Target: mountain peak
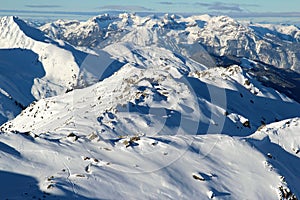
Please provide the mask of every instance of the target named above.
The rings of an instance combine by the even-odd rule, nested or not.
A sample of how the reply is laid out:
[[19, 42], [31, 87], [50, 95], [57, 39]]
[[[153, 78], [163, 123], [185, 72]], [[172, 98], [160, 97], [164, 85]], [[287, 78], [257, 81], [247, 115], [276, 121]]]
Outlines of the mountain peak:
[[100, 15], [93, 17], [88, 20], [89, 22], [93, 22], [101, 24], [101, 23], [115, 19], [117, 18], [115, 17], [113, 17], [108, 14], [103, 14], [101, 15]]
[[0, 35], [4, 36], [0, 38], [0, 45], [3, 49], [3, 47], [7, 47], [8, 48], [13, 46], [17, 47], [26, 48], [26, 42], [28, 42], [33, 39], [33, 40], [43, 42], [49, 42], [53, 40], [46, 36], [43, 32], [38, 29], [32, 27], [26, 23], [26, 22], [19, 18], [14, 16], [8, 16], [6, 17], [2, 17], [0, 21], [0, 27], [1, 31]]
[[14, 16], [4, 16], [0, 18], [0, 27], [2, 31], [2, 33], [4, 29], [14, 27], [12, 26], [17, 26], [17, 25], [16, 21], [21, 20], [18, 17]]
[[[26, 71], [31, 66], [35, 66], [37, 62], [45, 72], [44, 76], [33, 77], [28, 84], [32, 86], [28, 90], [31, 96], [33, 95], [35, 99], [53, 96], [65, 92], [69, 88], [76, 84], [76, 78], [74, 78], [79, 69], [80, 64], [79, 60], [83, 60], [86, 54], [77, 50], [73, 47], [61, 41], [56, 41], [46, 36], [44, 32], [29, 25], [24, 21], [17, 17], [12, 16], [0, 18], [0, 46], [2, 49], [17, 50], [12, 52], [21, 52], [19, 60], [24, 60], [23, 58], [29, 57], [32, 53], [37, 56], [29, 62], [33, 61], [32, 65], [25, 62], [18, 62], [9, 72], [19, 69], [20, 76], [27, 73], [31, 73]], [[4, 50], [0, 53], [5, 53]], [[60, 66], [66, 66], [63, 68]], [[22, 101], [26, 103], [26, 100]], [[59, 71], [62, 73], [57, 73]]]

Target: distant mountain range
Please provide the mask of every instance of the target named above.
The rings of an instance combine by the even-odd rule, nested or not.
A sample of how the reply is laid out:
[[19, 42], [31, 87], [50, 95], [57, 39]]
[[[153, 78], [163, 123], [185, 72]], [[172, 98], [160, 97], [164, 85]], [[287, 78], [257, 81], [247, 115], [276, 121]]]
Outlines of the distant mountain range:
[[[174, 51], [188, 51], [181, 45], [188, 44], [195, 44], [189, 51], [195, 51], [197, 55], [190, 55], [196, 58], [200, 48], [204, 48], [209, 54], [217, 56], [235, 57], [240, 58], [244, 57], [270, 64], [276, 67], [292, 69], [299, 72], [299, 59], [300, 57], [298, 52], [300, 39], [300, 32], [299, 28], [293, 25], [281, 25], [241, 23], [231, 18], [224, 16], [212, 16], [206, 15], [187, 17], [166, 14], [164, 17], [153, 16], [141, 17], [131, 14], [121, 14], [117, 17], [106, 14], [92, 18], [86, 22], [60, 20], [45, 25], [39, 28], [53, 38], [67, 41], [75, 46], [102, 47], [117, 41], [126, 41], [141, 45], [156, 44]], [[164, 41], [163, 38], [167, 36], [173, 36], [171, 41]], [[176, 46], [171, 46], [171, 42]], [[198, 45], [202, 46], [194, 49]], [[191, 54], [194, 52], [187, 52]]]

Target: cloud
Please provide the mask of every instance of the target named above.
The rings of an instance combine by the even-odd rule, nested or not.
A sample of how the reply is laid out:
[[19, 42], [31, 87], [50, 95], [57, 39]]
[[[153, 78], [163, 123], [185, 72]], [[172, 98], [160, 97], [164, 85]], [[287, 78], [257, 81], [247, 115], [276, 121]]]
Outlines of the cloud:
[[109, 10], [124, 11], [151, 11], [153, 10], [142, 6], [131, 5], [127, 6], [117, 5], [108, 5], [106, 6], [99, 7], [100, 10]]
[[25, 5], [25, 7], [32, 8], [59, 8], [62, 6], [58, 5]]
[[157, 2], [157, 4], [168, 6], [185, 5], [193, 5], [193, 4], [186, 2], [179, 2], [165, 1], [159, 1], [161, 2]]
[[172, 5], [176, 4], [172, 2], [168, 2], [164, 1], [166, 2], [158, 2], [158, 4], [167, 5]]
[[229, 3], [219, 2], [205, 3], [201, 3], [199, 2], [195, 4], [200, 6], [207, 7], [207, 9], [217, 11], [229, 11], [242, 12], [246, 10], [242, 7], [257, 7], [260, 5], [252, 4], [247, 4]]
[[168, 6], [175, 5], [189, 4], [191, 3], [183, 2], [175, 2], [167, 1], [163, 1], [161, 2], [157, 2], [158, 4], [165, 5], [170, 5]]
[[253, 12], [249, 13], [232, 13], [226, 14], [232, 17], [240, 18], [238, 17], [247, 18], [268, 18], [266, 17], [273, 18], [291, 18], [295, 17], [296, 18], [300, 17], [300, 12]]
[[[300, 27], [299, 19], [300, 17], [300, 12], [230, 12], [214, 11], [209, 12], [187, 13], [180, 13], [188, 16], [202, 14], [206, 14], [208, 13], [214, 15], [226, 15], [230, 17], [237, 18], [246, 18], [251, 20], [256, 18], [256, 20], [261, 19], [265, 21], [266, 17], [270, 19], [269, 23], [275, 23], [273, 22], [283, 23], [294, 24]], [[33, 17], [39, 17], [49, 16], [54, 17], [59, 16], [60, 19], [62, 15], [74, 18], [74, 16], [78, 16], [86, 18], [98, 15], [102, 13], [107, 13], [107, 11], [85, 11], [87, 12], [79, 11], [67, 11], [45, 10], [12, 10], [0, 9], [0, 16], [9, 15], [17, 15], [21, 16], [25, 14], [27, 17], [29, 13], [30, 14], [37, 14]], [[152, 12], [136, 11], [145, 16]], [[117, 14], [124, 11], [110, 11], [108, 13]], [[158, 14], [154, 10], [152, 14]], [[275, 20], [271, 20], [273, 17]], [[163, 12], [159, 14], [164, 14]]]
[[99, 12], [91, 12], [73, 11], [66, 11], [44, 10], [12, 10], [0, 9], [0, 14], [3, 13], [9, 13], [10, 16], [12, 12], [14, 15], [27, 14], [41, 14], [41, 16], [48, 15], [69, 15], [86, 16], [94, 16], [99, 15]]

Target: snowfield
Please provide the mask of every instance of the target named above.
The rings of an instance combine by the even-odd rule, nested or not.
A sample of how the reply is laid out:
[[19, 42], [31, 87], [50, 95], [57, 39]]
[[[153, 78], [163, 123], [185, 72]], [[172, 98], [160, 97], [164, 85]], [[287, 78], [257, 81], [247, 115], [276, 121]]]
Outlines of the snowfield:
[[[1, 152], [3, 170], [1, 176], [12, 176], [14, 182], [23, 182], [22, 185], [9, 184], [1, 185], [3, 198], [15, 198], [30, 199], [34, 196], [41, 199], [44, 195], [49, 199], [72, 199], [76, 198], [105, 199], [135, 199], [141, 197], [149, 199], [155, 198], [172, 199], [208, 199], [212, 197], [216, 199], [236, 199], [241, 198], [262, 199], [279, 199], [280, 186], [287, 188], [286, 184], [282, 179], [282, 174], [270, 164], [271, 159], [244, 140], [223, 135], [187, 136], [164, 136], [150, 137], [142, 136], [135, 139], [134, 143], [127, 148], [124, 143], [130, 138], [114, 139], [109, 141], [95, 139], [91, 140], [86, 137], [80, 137], [75, 141], [71, 136], [60, 138], [54, 134], [37, 137], [33, 139], [30, 135], [18, 134], [5, 134], [1, 136], [1, 140], [5, 145], [6, 152]], [[296, 189], [298, 178], [294, 182], [293, 189]], [[239, 149], [233, 152], [232, 149]]]
[[0, 199], [195, 199], [297, 199], [300, 195], [300, 158], [300, 104], [299, 89], [300, 85], [299, 64], [299, 29], [295, 26], [265, 25], [239, 22], [224, 16], [213, 17], [208, 15], [185, 17], [173, 15], [142, 17], [127, 13], [116, 16], [104, 15], [94, 17], [85, 22], [61, 20], [36, 28], [16, 17], [2, 17], [0, 21]]

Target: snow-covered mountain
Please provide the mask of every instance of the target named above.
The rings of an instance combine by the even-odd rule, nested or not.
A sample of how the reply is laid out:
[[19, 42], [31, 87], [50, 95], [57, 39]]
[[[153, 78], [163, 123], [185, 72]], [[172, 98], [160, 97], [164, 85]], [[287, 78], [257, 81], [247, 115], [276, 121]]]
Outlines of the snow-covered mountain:
[[[4, 17], [0, 19], [0, 67], [1, 71], [0, 78], [0, 90], [2, 98], [9, 98], [1, 102], [0, 113], [0, 118], [1, 124], [7, 120], [7, 116], [12, 116], [8, 118], [10, 119], [18, 114], [20, 110], [26, 107], [31, 103], [36, 100], [62, 94], [75, 88], [80, 88], [98, 81], [106, 76], [100, 77], [97, 74], [102, 74], [107, 76], [113, 71], [102, 72], [110, 65], [117, 67], [121, 65], [108, 54], [100, 51], [96, 54], [90, 51], [81, 51], [61, 40], [53, 40], [37, 29], [30, 26], [22, 20], [16, 17]], [[98, 66], [94, 66], [92, 70], [90, 65], [97, 60], [101, 60]], [[83, 62], [88, 57], [89, 62]], [[12, 102], [16, 105], [11, 107]]]
[[[227, 68], [217, 68], [193, 73], [189, 76], [182, 72], [184, 65], [179, 62], [175, 65], [165, 60], [166, 65], [149, 65], [145, 68], [138, 68], [130, 64], [125, 65], [116, 73], [110, 77], [88, 88], [72, 91], [67, 94], [45, 99], [31, 105], [26, 109], [14, 120], [5, 124], [1, 127], [3, 131], [43, 133], [59, 131], [61, 134], [68, 135], [72, 130], [79, 134], [88, 134], [94, 132], [108, 138], [126, 135], [151, 134], [165, 135], [186, 134], [197, 134], [220, 133], [235, 136], [247, 136], [263, 124], [298, 116], [300, 112], [300, 107], [298, 103], [270, 88], [266, 88], [246, 73], [238, 65]], [[160, 56], [158, 60], [165, 59], [171, 55], [163, 54], [167, 57]], [[159, 52], [158, 48], [155, 52]]]
[[[212, 16], [206, 15], [187, 17], [183, 17], [175, 15], [166, 15], [162, 17], [154, 16], [141, 17], [133, 14], [121, 14], [117, 17], [112, 17], [106, 14], [92, 18], [86, 22], [60, 20], [45, 25], [39, 28], [51, 37], [67, 41], [76, 46], [85, 46], [89, 47], [104, 46], [119, 41], [128, 41], [144, 45], [155, 44], [166, 47], [171, 50], [180, 52], [187, 51], [191, 57], [197, 60], [202, 58], [202, 51], [198, 51], [203, 47], [206, 51], [215, 56], [220, 56], [240, 58], [246, 57], [253, 60], [257, 60], [277, 67], [291, 69], [300, 72], [300, 57], [299, 53], [300, 43], [300, 31], [298, 27], [286, 25], [265, 25], [239, 22], [231, 18], [224, 16]], [[188, 47], [185, 44], [193, 44]]]
[[[79, 57], [84, 55], [75, 55], [81, 53], [62, 41], [55, 41], [46, 36], [40, 31], [28, 25], [20, 19], [16, 17], [3, 17], [0, 21], [1, 34], [0, 37], [0, 46], [2, 51], [9, 49], [14, 49], [21, 52], [17, 56], [16, 60], [21, 59], [28, 59], [32, 62], [32, 66], [41, 72], [33, 81], [32, 95], [37, 99], [56, 95], [60, 94], [73, 85], [77, 83], [74, 77], [79, 71], [80, 62]], [[18, 70], [22, 70], [31, 74], [30, 69], [26, 69], [28, 63], [23, 63], [21, 62], [14, 65], [20, 68]], [[11, 55], [15, 55], [13, 52]], [[22, 71], [19, 73], [22, 74]]]
[[5, 17], [0, 19], [0, 112], [2, 116], [0, 130], [0, 180], [0, 199], [188, 199], [295, 199], [300, 196], [299, 181], [299, 119], [300, 107], [298, 62], [299, 29], [294, 26], [266, 25], [241, 23], [224, 16], [214, 17], [208, 15], [185, 17], [173, 15], [141, 17], [133, 14], [95, 16], [86, 22], [61, 20], [45, 25], [36, 30], [17, 17]]
[[[35, 100], [63, 93], [68, 88], [75, 84], [74, 74], [78, 73], [79, 67], [72, 53], [72, 49], [65, 45], [64, 42], [58, 43], [47, 37], [40, 31], [27, 25], [25, 22], [16, 17], [4, 17], [0, 19], [0, 60], [1, 77], [0, 81], [1, 95], [5, 95], [8, 100], [1, 101], [2, 105], [1, 110], [18, 110], [27, 106]], [[15, 108], [11, 109], [8, 108], [12, 101], [16, 103]], [[1, 114], [1, 121], [6, 118], [5, 114]], [[12, 116], [18, 114], [18, 112], [12, 112]]]

